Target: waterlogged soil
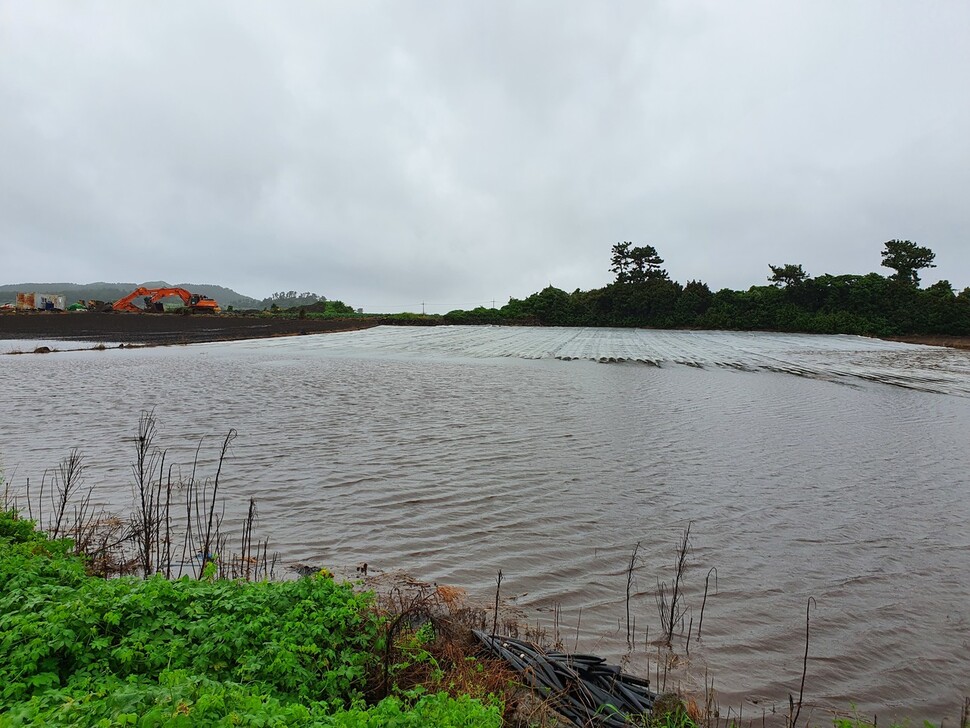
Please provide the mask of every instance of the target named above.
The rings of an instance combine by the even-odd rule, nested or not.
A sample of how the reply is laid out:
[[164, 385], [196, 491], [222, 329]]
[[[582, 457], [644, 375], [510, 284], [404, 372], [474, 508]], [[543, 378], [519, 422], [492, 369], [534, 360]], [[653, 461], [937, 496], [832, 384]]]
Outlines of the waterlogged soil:
[[[132, 444], [140, 411], [154, 408], [175, 479], [188, 474], [202, 437], [198, 476], [213, 477], [220, 440], [231, 427], [239, 431], [221, 475], [228, 529], [242, 521], [250, 496], [259, 502], [258, 537], [268, 537], [286, 565], [304, 562], [351, 574], [365, 561], [371, 574], [404, 570], [426, 582], [462, 587], [483, 603], [494, 598], [496, 572], [503, 571], [502, 598], [563, 643], [663, 681], [657, 670], [657, 582], [670, 583], [678, 540], [690, 522], [692, 546], [683, 582], [686, 636], [674, 637], [679, 661], [667, 682], [702, 693], [712, 677], [722, 715], [784, 713], [801, 680], [806, 608], [811, 598], [811, 635], [803, 712], [814, 725], [829, 722], [824, 710], [850, 708], [886, 719], [955, 720], [970, 685], [970, 447], [970, 352], [859, 338], [741, 333], [481, 327], [378, 328], [363, 331], [174, 347], [76, 352], [0, 359], [0, 451], [7, 478], [21, 494], [27, 477], [34, 486], [75, 446], [83, 453], [96, 501], [122, 514], [130, 511]], [[627, 567], [639, 542], [630, 599], [635, 649], [628, 653], [626, 621]], [[701, 634], [697, 635], [706, 582], [710, 584]]]
[[356, 319], [306, 319], [260, 316], [195, 314], [191, 315], [146, 313], [54, 312], [0, 314], [0, 340], [57, 340], [98, 343], [116, 343], [146, 345], [182, 344], [311, 334], [363, 329], [376, 325], [376, 321]]
[[932, 335], [913, 335], [909, 336], [903, 336], [887, 337], [889, 340], [907, 343], [956, 348], [964, 350], [970, 350], [970, 336]]

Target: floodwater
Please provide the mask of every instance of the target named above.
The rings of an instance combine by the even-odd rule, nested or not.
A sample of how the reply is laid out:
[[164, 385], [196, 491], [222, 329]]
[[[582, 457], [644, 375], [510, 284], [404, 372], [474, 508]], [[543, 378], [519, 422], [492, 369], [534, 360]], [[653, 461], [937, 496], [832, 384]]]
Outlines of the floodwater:
[[[133, 442], [140, 411], [154, 407], [169, 461], [188, 465], [203, 435], [201, 470], [209, 472], [228, 428], [239, 430], [222, 481], [230, 520], [252, 495], [258, 498], [261, 534], [270, 536], [284, 563], [305, 562], [351, 573], [360, 561], [381, 570], [405, 569], [417, 578], [466, 588], [473, 597], [491, 600], [499, 568], [504, 574], [502, 595], [552, 634], [556, 610], [566, 645], [610, 657], [654, 678], [657, 647], [643, 648], [660, 633], [655, 596], [658, 579], [670, 581], [678, 539], [690, 521], [692, 548], [683, 585], [695, 632], [676, 679], [703, 692], [705, 673], [713, 678], [722, 712], [743, 706], [745, 718], [787, 708], [788, 694], [799, 694], [808, 600], [814, 598], [805, 698], [819, 723], [825, 708], [857, 709], [870, 716], [956, 721], [963, 696], [970, 691], [970, 353], [850, 337], [731, 333], [481, 327], [379, 328], [356, 332], [171, 348], [74, 352], [0, 357], [0, 456], [13, 486], [38, 479], [73, 447], [80, 448], [100, 501], [121, 510], [131, 496]], [[632, 603], [639, 645], [627, 658], [625, 615], [626, 566], [640, 542]], [[717, 567], [717, 593], [712, 580], [700, 639], [695, 630], [709, 568]]]

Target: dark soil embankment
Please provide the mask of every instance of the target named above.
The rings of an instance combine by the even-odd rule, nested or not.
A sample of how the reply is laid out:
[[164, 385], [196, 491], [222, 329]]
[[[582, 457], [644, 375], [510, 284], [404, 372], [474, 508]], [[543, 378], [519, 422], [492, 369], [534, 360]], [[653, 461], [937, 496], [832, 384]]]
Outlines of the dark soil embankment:
[[[358, 330], [380, 325], [426, 326], [447, 323], [437, 318], [370, 317], [339, 319], [323, 319], [235, 314], [209, 315], [205, 314], [183, 315], [173, 313], [157, 314], [74, 312], [0, 312], [0, 339], [46, 340], [50, 339], [99, 343], [106, 342], [146, 345], [182, 344]], [[884, 337], [889, 340], [970, 350], [970, 336], [913, 335], [908, 336]]]
[[50, 339], [92, 342], [111, 342], [146, 345], [181, 344], [321, 333], [362, 329], [377, 325], [377, 319], [307, 319], [236, 315], [205, 315], [104, 313], [86, 312], [62, 313], [43, 312], [39, 313], [11, 313], [0, 315], [0, 339], [46, 340]]
[[970, 350], [970, 336], [932, 335], [911, 335], [907, 336], [899, 336], [885, 337], [889, 340], [906, 343], [927, 345], [932, 346], [940, 346], [961, 349]]

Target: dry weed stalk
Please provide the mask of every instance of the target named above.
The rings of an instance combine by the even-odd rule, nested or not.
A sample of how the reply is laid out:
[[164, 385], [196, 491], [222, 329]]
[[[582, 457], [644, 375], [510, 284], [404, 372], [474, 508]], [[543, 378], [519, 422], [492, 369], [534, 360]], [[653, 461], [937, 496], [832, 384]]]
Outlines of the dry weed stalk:
[[501, 660], [485, 657], [472, 662], [468, 658], [479, 654], [480, 646], [471, 629], [484, 629], [487, 619], [485, 609], [467, 606], [464, 591], [458, 588], [411, 582], [405, 585], [396, 585], [378, 596], [378, 609], [386, 618], [382, 639], [383, 651], [379, 672], [372, 681], [377, 698], [385, 696], [393, 689], [405, 690], [420, 684], [431, 692], [445, 691], [454, 696], [465, 694], [480, 698], [500, 694], [505, 698], [507, 715], [517, 709], [518, 701], [513, 674]]
[[[156, 543], [160, 526], [159, 519], [160, 498], [166, 453], [154, 446], [157, 428], [154, 410], [142, 412], [139, 422], [138, 434], [134, 441], [136, 452], [135, 462], [132, 466], [136, 501], [136, 510], [132, 518], [132, 523], [142, 574], [146, 577], [154, 573], [156, 563]], [[154, 484], [157, 471], [158, 485]]]
[[790, 728], [795, 728], [802, 708], [804, 689], [807, 671], [807, 664], [809, 651], [810, 635], [810, 611], [812, 606], [816, 604], [814, 597], [809, 597], [806, 607], [805, 634], [805, 648], [803, 662], [803, 669], [802, 673], [797, 706], [795, 704], [791, 695], [789, 695], [789, 724]]
[[673, 578], [670, 586], [658, 579], [656, 600], [665, 642], [668, 646], [672, 645], [673, 634], [678, 624], [683, 628], [683, 621], [688, 609], [683, 604], [683, 596], [681, 584], [686, 568], [688, 556], [691, 550], [690, 535], [692, 520], [684, 530], [678, 550], [678, 554]]
[[631, 614], [630, 603], [634, 569], [636, 565], [638, 552], [642, 543], [638, 541], [635, 546], [631, 556], [629, 565], [627, 570], [626, 591], [626, 599], [625, 603], [626, 609], [626, 636], [628, 648], [632, 650], [634, 646], [635, 626], [631, 627]]
[[501, 586], [503, 578], [503, 574], [501, 569], [498, 570], [496, 581], [496, 587], [494, 607], [492, 632], [492, 636], [496, 636], [497, 625], [499, 612], [500, 594]]
[[715, 594], [717, 594], [718, 587], [717, 580], [717, 567], [711, 567], [708, 572], [705, 582], [705, 586], [704, 595], [701, 608], [697, 635], [699, 639], [701, 636], [703, 622], [704, 612], [708, 595], [709, 583], [711, 575], [713, 572], [715, 581]]
[[[253, 534], [257, 513], [255, 500], [251, 499], [240, 542], [240, 554], [229, 554], [227, 548], [229, 537], [222, 529], [225, 501], [218, 496], [223, 466], [236, 431], [230, 430], [222, 444], [214, 481], [204, 480], [200, 486], [196, 477], [202, 440], [196, 450], [190, 478], [185, 482], [176, 476], [172, 465], [166, 466], [167, 452], [155, 446], [158, 431], [155, 412], [142, 411], [135, 439], [135, 457], [131, 468], [133, 479], [133, 506], [130, 517], [124, 521], [92, 506], [93, 488], [83, 489], [84, 462], [78, 451], [73, 449], [53, 473], [45, 472], [39, 491], [32, 492], [30, 478], [26, 480], [26, 506], [29, 518], [39, 524], [51, 538], [72, 538], [75, 552], [87, 556], [89, 573], [105, 577], [136, 574], [146, 577], [158, 572], [169, 578], [182, 576], [186, 566], [190, 566], [196, 577], [201, 577], [207, 565], [216, 561], [216, 572], [220, 577], [249, 579], [272, 578], [278, 556], [269, 554], [268, 542], [255, 539]], [[184, 518], [173, 514], [173, 500], [180, 490], [184, 498]], [[182, 559], [175, 561], [173, 547], [181, 539]], [[5, 485], [4, 503], [13, 502]]]

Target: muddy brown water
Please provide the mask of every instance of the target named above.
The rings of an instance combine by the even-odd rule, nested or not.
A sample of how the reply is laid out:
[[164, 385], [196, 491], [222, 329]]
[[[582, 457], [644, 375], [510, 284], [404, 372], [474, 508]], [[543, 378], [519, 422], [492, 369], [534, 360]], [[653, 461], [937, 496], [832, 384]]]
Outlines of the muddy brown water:
[[[503, 595], [552, 634], [558, 605], [564, 642], [654, 675], [657, 647], [642, 647], [660, 631], [655, 598], [657, 579], [669, 581], [679, 535], [690, 520], [693, 546], [685, 579], [686, 599], [696, 628], [707, 569], [717, 567], [719, 590], [708, 597], [701, 638], [694, 635], [676, 680], [700, 691], [706, 675], [713, 676], [722, 710], [743, 706], [745, 718], [786, 709], [789, 692], [797, 696], [804, 648], [806, 602], [814, 597], [805, 710], [857, 708], [871, 716], [955, 721], [970, 680], [970, 354], [853, 337], [481, 327], [379, 328], [359, 332], [171, 348], [72, 352], [0, 358], [0, 451], [7, 478], [18, 489], [29, 475], [34, 484], [73, 447], [80, 448], [99, 501], [123, 512], [131, 496], [132, 441], [141, 409], [154, 408], [169, 461], [189, 465], [200, 437], [206, 436], [200, 468], [211, 473], [220, 438], [231, 427], [240, 432], [223, 475], [229, 520], [239, 516], [249, 495], [259, 500], [260, 526], [287, 563], [306, 562], [351, 572], [360, 561], [380, 570], [405, 569], [418, 578], [466, 588], [475, 597], [490, 600], [498, 568], [504, 573]], [[625, 622], [626, 567], [635, 543], [641, 544], [632, 602], [639, 645], [628, 655]]]

